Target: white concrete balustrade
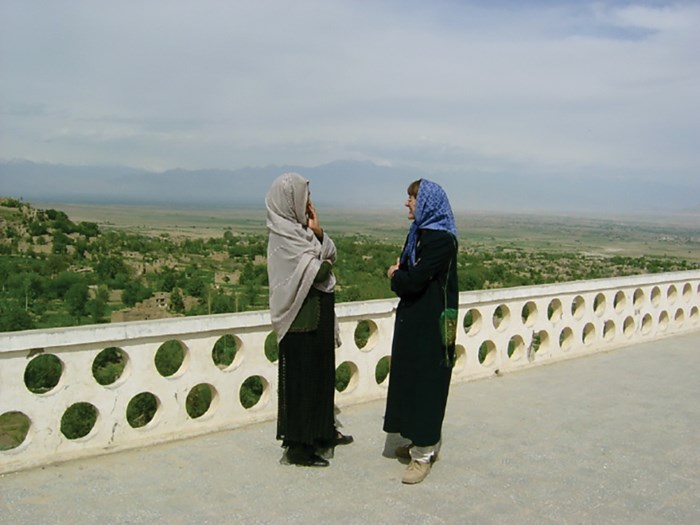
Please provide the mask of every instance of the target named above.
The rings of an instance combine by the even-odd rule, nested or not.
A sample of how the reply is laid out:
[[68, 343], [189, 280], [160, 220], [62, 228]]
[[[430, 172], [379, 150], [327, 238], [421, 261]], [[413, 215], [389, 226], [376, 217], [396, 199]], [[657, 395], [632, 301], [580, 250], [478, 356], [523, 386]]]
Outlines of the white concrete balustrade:
[[[0, 446], [0, 473], [185, 438], [274, 418], [276, 414], [277, 365], [265, 355], [265, 342], [271, 332], [268, 312], [254, 312], [19, 332], [0, 334], [0, 423], [21, 419], [30, 425], [19, 444]], [[692, 271], [460, 293], [457, 358], [452, 381], [467, 381], [602, 351], [700, 328], [700, 271]], [[337, 351], [337, 366], [346, 362], [353, 374], [347, 388], [335, 396], [339, 407], [384, 397], [388, 380], [378, 383], [375, 375], [379, 362], [390, 355], [396, 299], [339, 304], [336, 308], [343, 343]], [[59, 382], [46, 391], [32, 392], [24, 379], [33, 360], [50, 355], [61, 371]], [[120, 350], [126, 363], [119, 379], [108, 385], [99, 384], [92, 371], [96, 357], [107, 348]], [[62, 417], [77, 406], [88, 406], [97, 417], [91, 429], [83, 437], [66, 437], [61, 430]], [[155, 363], [164, 343], [176, 341], [184, 352], [181, 366], [170, 375], [162, 375]], [[246, 410], [240, 400], [241, 385], [250, 377], [258, 377], [265, 389], [257, 403]], [[128, 405], [145, 396], [152, 401], [156, 414], [138, 424], [127, 419]], [[211, 356], [216, 343], [223, 337], [236, 340], [235, 360], [224, 368]], [[188, 412], [188, 395], [203, 388], [211, 393], [211, 402], [202, 415]], [[359, 349], [354, 334], [361, 320], [370, 324], [370, 339]]]

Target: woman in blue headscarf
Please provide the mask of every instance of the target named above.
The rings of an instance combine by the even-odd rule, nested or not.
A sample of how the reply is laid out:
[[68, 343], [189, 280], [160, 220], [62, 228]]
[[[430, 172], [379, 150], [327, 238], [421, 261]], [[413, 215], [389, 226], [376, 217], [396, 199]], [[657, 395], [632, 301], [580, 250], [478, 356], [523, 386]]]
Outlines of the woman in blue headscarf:
[[441, 442], [441, 430], [445, 412], [454, 357], [454, 333], [458, 300], [457, 263], [457, 233], [453, 214], [447, 195], [440, 185], [422, 178], [408, 186], [408, 219], [413, 220], [400, 259], [386, 271], [392, 288], [400, 299], [396, 312], [388, 391], [383, 431], [410, 439], [411, 445], [396, 448], [396, 456], [411, 460], [401, 482], [409, 484], [419, 483], [427, 476], [438, 454]]

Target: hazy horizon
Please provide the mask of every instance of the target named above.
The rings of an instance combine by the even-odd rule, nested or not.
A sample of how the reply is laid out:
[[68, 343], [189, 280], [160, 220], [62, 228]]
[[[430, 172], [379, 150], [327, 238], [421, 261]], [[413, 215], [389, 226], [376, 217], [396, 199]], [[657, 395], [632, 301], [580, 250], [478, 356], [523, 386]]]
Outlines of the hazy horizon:
[[[161, 204], [69, 202], [65, 201], [26, 201], [33, 207], [41, 209], [56, 209], [67, 211], [71, 219], [111, 223], [112, 214], [122, 217], [118, 221], [124, 226], [132, 221], [135, 226], [144, 216], [155, 216], [174, 215], [180, 223], [187, 223], [187, 219], [194, 218], [196, 223], [207, 217], [219, 219], [228, 216], [249, 219], [256, 215], [260, 220], [260, 228], [265, 229], [265, 209], [263, 204], [259, 203], [246, 206], [232, 206], [183, 205], [171, 206]], [[507, 219], [517, 221], [519, 217], [527, 221], [539, 219], [546, 221], [556, 221], [560, 219], [566, 221], [603, 224], [610, 222], [656, 225], [671, 225], [680, 226], [700, 233], [700, 211], [686, 211], [662, 213], [656, 212], [623, 212], [562, 210], [558, 211], [518, 211], [474, 209], [454, 211], [458, 223], [466, 224], [473, 220], [483, 221]], [[322, 203], [317, 207], [322, 220], [335, 222], [360, 218], [362, 222], [369, 222], [375, 219], [381, 221], [384, 227], [407, 229], [410, 225], [405, 208], [399, 205], [388, 208], [376, 208], [361, 210], [355, 207], [343, 208]], [[130, 220], [124, 219], [129, 216], [129, 211], [137, 213]], [[102, 218], [105, 213], [109, 214], [106, 219]]]
[[271, 182], [284, 171], [297, 171], [309, 178], [312, 197], [318, 206], [347, 210], [391, 210], [402, 213], [408, 183], [419, 178], [428, 178], [443, 185], [456, 212], [481, 212], [506, 213], [596, 215], [700, 214], [697, 195], [691, 188], [651, 182], [630, 185], [625, 181], [603, 181], [593, 176], [578, 181], [527, 179], [511, 174], [504, 174], [494, 178], [472, 177], [449, 178], [440, 173], [427, 175], [416, 170], [411, 171], [376, 165], [372, 163], [340, 161], [316, 167], [290, 166], [273, 166], [235, 170], [170, 170], [161, 173], [116, 166], [73, 166], [0, 161], [0, 195], [30, 201], [119, 205], [162, 206], [185, 208], [251, 208], [264, 207], [264, 199]]

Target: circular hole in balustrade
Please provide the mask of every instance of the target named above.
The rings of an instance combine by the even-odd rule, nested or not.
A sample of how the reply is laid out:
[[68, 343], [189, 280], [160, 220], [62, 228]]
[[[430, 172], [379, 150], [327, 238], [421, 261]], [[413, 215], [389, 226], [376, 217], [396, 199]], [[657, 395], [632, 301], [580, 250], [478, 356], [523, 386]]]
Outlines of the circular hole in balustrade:
[[686, 283], [683, 288], [682, 294], [683, 298], [686, 302], [690, 302], [692, 295], [692, 287], [690, 283]]
[[177, 340], [168, 340], [159, 347], [156, 353], [154, 360], [157, 371], [164, 377], [170, 377], [176, 374], [182, 367], [184, 363], [186, 354], [184, 344]]
[[209, 384], [203, 383], [195, 386], [189, 393], [186, 399], [186, 410], [188, 415], [193, 419], [198, 419], [214, 409], [215, 402], [218, 396], [215, 388]]
[[680, 308], [676, 310], [674, 317], [674, 322], [676, 327], [680, 327], [684, 324], [685, 320], [685, 314], [684, 309]]
[[266, 357], [270, 363], [275, 363], [278, 361], [279, 353], [279, 348], [275, 331], [268, 334], [265, 340], [264, 347], [264, 352]]
[[467, 357], [465, 347], [459, 344], [455, 344], [455, 361], [454, 370], [459, 371], [463, 369], [466, 365], [466, 361]]
[[336, 369], [335, 387], [338, 392], [352, 391], [356, 386], [358, 379], [358, 369], [356, 365], [348, 360], [339, 365]]
[[486, 340], [480, 345], [479, 350], [478, 357], [480, 364], [486, 367], [490, 366], [495, 362], [496, 358], [496, 346], [494, 342], [489, 340]]
[[641, 327], [642, 325], [642, 334], [645, 335], [649, 334], [651, 332], [653, 325], [653, 320], [651, 314], [647, 314], [643, 316]]
[[580, 319], [583, 317], [585, 310], [585, 299], [581, 296], [576, 296], [573, 301], [571, 307], [571, 312], [572, 316], [576, 319]]
[[651, 301], [652, 304], [656, 307], [658, 307], [660, 303], [661, 299], [661, 291], [659, 287], [655, 286], [651, 291], [650, 297]]
[[674, 303], [676, 301], [678, 293], [675, 285], [671, 285], [667, 290], [667, 298], [670, 304]]
[[519, 335], [515, 335], [509, 340], [508, 347], [508, 357], [512, 360], [516, 361], [521, 359], [525, 354], [525, 346], [523, 338]]
[[463, 320], [463, 324], [464, 330], [467, 335], [474, 335], [478, 333], [481, 329], [482, 317], [480, 312], [476, 309], [471, 309], [466, 312]]
[[659, 328], [661, 331], [665, 331], [669, 325], [670, 319], [667, 311], [662, 311], [659, 316]]
[[375, 347], [378, 331], [377, 324], [370, 320], [360, 320], [357, 324], [354, 333], [354, 340], [357, 348], [363, 351], [370, 351]]
[[390, 356], [383, 356], [377, 363], [375, 370], [375, 379], [377, 384], [380, 385], [384, 383], [389, 375], [391, 359]]
[[232, 366], [236, 358], [240, 343], [234, 335], [230, 334], [226, 334], [219, 338], [214, 345], [212, 351], [212, 359], [214, 364], [221, 369], [226, 369]]
[[604, 293], [599, 293], [595, 296], [593, 305], [594, 311], [596, 315], [601, 316], [605, 313], [606, 305], [606, 299]]
[[536, 321], [538, 312], [537, 307], [535, 303], [529, 300], [523, 307], [521, 314], [521, 318], [524, 325], [529, 327], [533, 325]]
[[633, 335], [635, 328], [635, 322], [633, 318], [634, 317], [629, 316], [625, 318], [623, 325], [623, 332], [626, 337], [630, 337]]
[[269, 383], [262, 376], [250, 376], [242, 384], [239, 391], [239, 399], [242, 406], [246, 409], [251, 409], [260, 403], [269, 389]]
[[554, 323], [562, 319], [563, 311], [562, 304], [559, 299], [553, 299], [548, 306], [548, 319]]
[[582, 334], [582, 341], [585, 345], [589, 345], [593, 343], [595, 339], [595, 326], [591, 323], [587, 323], [584, 327]]
[[128, 363], [128, 356], [123, 350], [117, 347], [108, 347], [101, 351], [95, 358], [92, 365], [92, 374], [98, 384], [105, 386], [111, 385], [121, 378]]
[[494, 328], [500, 331], [505, 330], [509, 324], [510, 318], [510, 309], [505, 305], [499, 305], [495, 310], [492, 317], [492, 321]]
[[645, 299], [645, 295], [642, 289], [638, 288], [639, 289], [636, 289], [633, 295], [633, 304], [636, 309], [638, 309], [642, 307], [644, 303]]
[[615, 296], [613, 302], [613, 307], [617, 313], [621, 313], [624, 309], [626, 305], [626, 294], [622, 291], [618, 291]]
[[571, 348], [573, 344], [574, 336], [572, 329], [566, 326], [561, 332], [559, 338], [559, 343], [560, 347], [563, 351], [567, 351]]
[[693, 324], [697, 323], [700, 317], [699, 310], [697, 306], [693, 306], [691, 309], [690, 315], [690, 319]]
[[540, 350], [548, 347], [549, 343], [549, 334], [544, 330], [537, 332], [533, 332], [532, 337], [529, 343], [527, 350], [527, 356], [530, 361], [534, 360], [535, 356]]
[[160, 406], [160, 402], [156, 396], [149, 392], [142, 392], [133, 397], [128, 403], [126, 411], [126, 418], [129, 425], [133, 428], [140, 428], [149, 424], [154, 418]]
[[85, 437], [91, 432], [94, 427], [97, 420], [98, 414], [96, 407], [89, 403], [85, 402], [80, 402], [72, 405], [65, 411], [61, 419], [60, 431], [68, 440], [73, 440]]
[[24, 378], [24, 383], [29, 391], [36, 394], [44, 394], [54, 389], [58, 384], [61, 378], [63, 371], [63, 364], [59, 358], [51, 354], [42, 354], [33, 358], [28, 364], [25, 369]]
[[613, 320], [609, 320], [605, 322], [603, 329], [603, 339], [608, 342], [613, 341], [615, 337], [615, 330], [616, 326]]
[[13, 411], [0, 414], [0, 451], [5, 451], [14, 449], [20, 446], [27, 438], [31, 425], [31, 421], [24, 413], [17, 411]]

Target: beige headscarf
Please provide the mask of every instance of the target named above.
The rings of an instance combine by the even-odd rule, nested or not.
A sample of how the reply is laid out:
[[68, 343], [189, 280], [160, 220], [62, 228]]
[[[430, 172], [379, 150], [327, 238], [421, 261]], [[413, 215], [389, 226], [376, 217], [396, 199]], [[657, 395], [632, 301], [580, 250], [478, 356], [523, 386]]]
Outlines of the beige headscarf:
[[309, 181], [297, 173], [285, 173], [274, 181], [266, 197], [267, 225], [269, 233], [268, 248], [268, 269], [271, 321], [279, 342], [284, 337], [299, 311], [312, 285], [324, 292], [333, 292], [335, 287], [335, 278], [332, 272], [326, 281], [314, 285], [313, 281], [317, 274], [323, 261], [328, 260], [334, 265], [336, 258], [336, 247], [328, 235], [324, 233], [322, 242], [317, 239], [312, 230], [308, 228], [307, 205], [309, 197]]

